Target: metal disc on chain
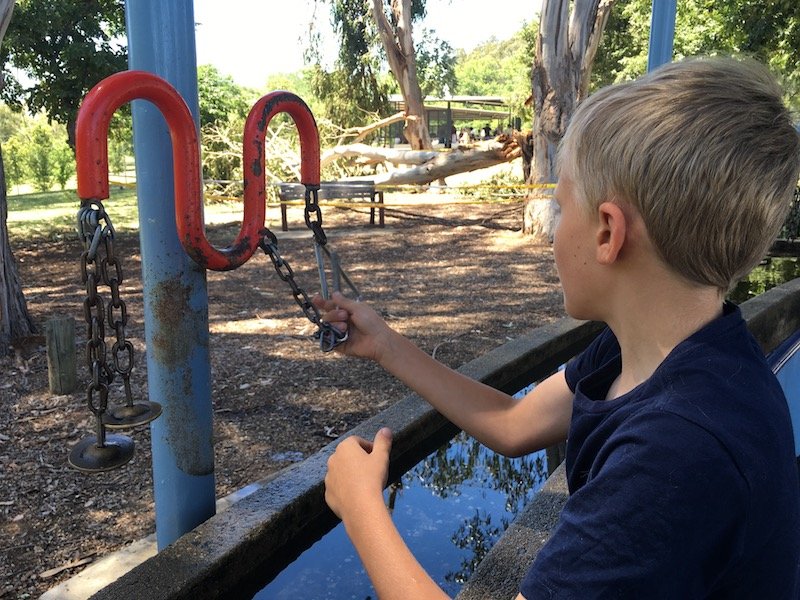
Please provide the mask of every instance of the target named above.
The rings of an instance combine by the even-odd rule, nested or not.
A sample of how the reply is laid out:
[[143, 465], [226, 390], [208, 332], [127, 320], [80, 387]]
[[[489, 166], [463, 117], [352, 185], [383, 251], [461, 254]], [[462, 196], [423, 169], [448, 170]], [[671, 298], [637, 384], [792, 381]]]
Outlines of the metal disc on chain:
[[81, 471], [91, 473], [107, 471], [120, 467], [130, 461], [134, 453], [134, 443], [132, 439], [126, 436], [117, 434], [107, 434], [104, 445], [98, 445], [98, 439], [94, 434], [79, 441], [69, 454], [68, 461], [71, 466]]
[[143, 401], [129, 405], [121, 405], [109, 406], [102, 417], [103, 424], [110, 429], [124, 429], [146, 424], [158, 418], [162, 412], [162, 408], [159, 403], [148, 401]]

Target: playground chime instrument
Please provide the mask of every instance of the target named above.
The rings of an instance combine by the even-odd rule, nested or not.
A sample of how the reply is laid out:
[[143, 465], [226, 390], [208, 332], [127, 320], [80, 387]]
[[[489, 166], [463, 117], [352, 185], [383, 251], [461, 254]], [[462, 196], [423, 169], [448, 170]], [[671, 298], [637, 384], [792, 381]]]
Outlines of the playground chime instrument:
[[[120, 467], [132, 459], [134, 446], [131, 437], [106, 433], [106, 429], [124, 429], [148, 423], [161, 415], [161, 406], [154, 402], [133, 402], [129, 377], [134, 366], [133, 345], [126, 339], [127, 309], [118, 289], [123, 280], [122, 265], [114, 250], [114, 228], [101, 200], [109, 197], [107, 136], [110, 119], [121, 105], [134, 99], [147, 99], [160, 109], [168, 125], [173, 147], [176, 225], [179, 239], [186, 253], [203, 268], [224, 271], [242, 266], [259, 247], [270, 259], [279, 278], [290, 286], [292, 295], [306, 317], [318, 328], [315, 335], [324, 353], [347, 340], [347, 332], [341, 332], [322, 321], [320, 313], [296, 281], [292, 268], [278, 251], [277, 237], [265, 225], [266, 195], [264, 146], [266, 129], [274, 115], [284, 112], [292, 116], [299, 133], [301, 148], [301, 179], [306, 188], [304, 218], [313, 238], [322, 296], [328, 298], [327, 270], [331, 272], [333, 289], [338, 291], [342, 278], [358, 298], [358, 290], [340, 267], [337, 254], [328, 248], [318, 197], [320, 182], [319, 137], [311, 109], [297, 96], [288, 92], [273, 92], [256, 101], [245, 123], [243, 147], [244, 183], [244, 215], [239, 235], [231, 245], [219, 250], [206, 239], [203, 216], [200, 166], [196, 126], [184, 99], [168, 82], [148, 72], [126, 71], [112, 75], [96, 85], [83, 100], [76, 124], [76, 144], [78, 189], [81, 205], [78, 215], [78, 229], [85, 248], [81, 256], [81, 276], [86, 289], [84, 316], [88, 327], [87, 360], [91, 379], [87, 387], [87, 405], [95, 420], [95, 434], [82, 439], [70, 452], [68, 464], [83, 472], [100, 472]], [[108, 407], [109, 386], [119, 374], [125, 390], [125, 405]], [[114, 328], [116, 339], [111, 349], [112, 362], [107, 362], [106, 326]], [[100, 285], [110, 288], [110, 301], [103, 300]]]

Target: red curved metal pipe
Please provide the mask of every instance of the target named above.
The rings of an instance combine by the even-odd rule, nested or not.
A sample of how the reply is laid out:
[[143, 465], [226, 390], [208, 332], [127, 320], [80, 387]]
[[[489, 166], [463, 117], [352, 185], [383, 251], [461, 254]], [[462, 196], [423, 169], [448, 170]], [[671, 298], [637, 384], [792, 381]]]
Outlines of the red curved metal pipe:
[[265, 131], [271, 119], [280, 112], [286, 112], [292, 117], [299, 131], [301, 147], [301, 181], [310, 189], [318, 189], [320, 178], [319, 138], [314, 117], [307, 105], [297, 96], [288, 92], [274, 92], [263, 97], [253, 106], [246, 121], [244, 133], [244, 212], [242, 226], [233, 244], [221, 250], [212, 246], [206, 238], [202, 199], [198, 136], [194, 121], [184, 100], [168, 82], [151, 73], [140, 71], [125, 71], [110, 76], [98, 83], [86, 96], [81, 106], [76, 123], [76, 146], [78, 194], [81, 199], [104, 199], [109, 197], [107, 136], [109, 123], [115, 111], [123, 104], [135, 99], [148, 100], [158, 107], [167, 122], [172, 143], [174, 177], [176, 222], [179, 240], [189, 256], [203, 267], [214, 270], [231, 270], [246, 262], [256, 250], [265, 224]]
[[141, 71], [124, 71], [109, 76], [93, 87], [82, 102], [76, 122], [76, 151], [78, 196], [83, 199], [104, 199], [109, 197], [108, 166], [108, 127], [114, 112], [123, 104], [135, 99], [145, 99], [157, 106], [167, 122], [172, 143], [176, 204], [176, 215], [179, 203], [184, 207], [189, 204], [188, 199], [200, 196], [200, 168], [197, 131], [191, 114], [183, 98], [170, 84], [154, 74]]
[[198, 135], [195, 122], [187, 105], [178, 92], [166, 81], [152, 73], [140, 71], [124, 71], [110, 76], [101, 81], [86, 95], [80, 109], [76, 124], [76, 149], [78, 194], [81, 199], [104, 199], [109, 197], [107, 136], [110, 121], [115, 111], [124, 103], [137, 99], [149, 100], [158, 108], [166, 120], [172, 144], [176, 225], [179, 239], [188, 255], [200, 265], [217, 270], [233, 269], [244, 263], [256, 250], [264, 218], [264, 208], [245, 204], [243, 225], [235, 242], [230, 246], [221, 250], [214, 248], [206, 239], [203, 215]]
[[251, 109], [245, 122], [243, 143], [244, 196], [246, 205], [253, 204], [263, 208], [265, 204], [265, 132], [272, 118], [282, 112], [288, 113], [293, 119], [298, 130], [301, 150], [301, 181], [308, 190], [318, 190], [320, 183], [320, 146], [317, 126], [311, 111], [304, 101], [295, 94], [284, 91], [274, 91], [260, 98]]

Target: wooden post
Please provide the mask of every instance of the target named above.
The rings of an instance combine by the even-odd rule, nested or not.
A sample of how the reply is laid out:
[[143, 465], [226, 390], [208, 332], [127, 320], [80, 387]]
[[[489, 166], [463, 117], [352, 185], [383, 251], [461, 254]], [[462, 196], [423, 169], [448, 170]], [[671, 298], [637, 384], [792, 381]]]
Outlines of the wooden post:
[[49, 387], [51, 394], [69, 394], [75, 390], [77, 384], [75, 342], [75, 323], [73, 317], [57, 317], [47, 321], [45, 326]]

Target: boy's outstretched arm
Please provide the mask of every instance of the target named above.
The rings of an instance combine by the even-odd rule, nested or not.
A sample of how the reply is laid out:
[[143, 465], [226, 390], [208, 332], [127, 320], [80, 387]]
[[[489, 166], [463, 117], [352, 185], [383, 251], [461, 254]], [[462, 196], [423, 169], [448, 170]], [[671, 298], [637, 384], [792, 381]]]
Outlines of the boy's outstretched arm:
[[387, 482], [391, 432], [386, 427], [377, 433], [373, 443], [358, 437], [347, 438], [340, 443], [328, 462], [328, 472], [325, 479], [325, 499], [334, 513], [342, 519], [346, 530], [360, 557], [380, 599], [429, 600], [448, 598], [411, 554], [394, 525], [383, 498], [383, 489]]
[[351, 300], [337, 293], [331, 300], [314, 299], [316, 306], [324, 312], [323, 318], [341, 330], [348, 329], [348, 341], [336, 349], [341, 352], [374, 360], [424, 398], [451, 421], [488, 447], [507, 456], [519, 456], [563, 441], [566, 437], [571, 416], [573, 395], [566, 383], [563, 373], [557, 373], [542, 382], [522, 400], [516, 400], [506, 394], [463, 375], [443, 365], [418, 348], [409, 340], [390, 328], [380, 316], [366, 304]]

